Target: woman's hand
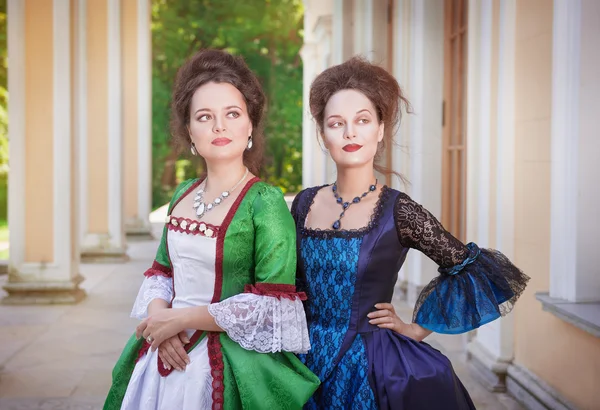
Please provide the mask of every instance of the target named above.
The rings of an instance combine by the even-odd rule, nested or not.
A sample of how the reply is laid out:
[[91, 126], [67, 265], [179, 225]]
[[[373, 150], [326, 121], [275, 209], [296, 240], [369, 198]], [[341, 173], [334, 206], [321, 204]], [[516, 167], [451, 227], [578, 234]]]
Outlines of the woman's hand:
[[172, 367], [181, 371], [185, 370], [186, 365], [190, 363], [189, 357], [184, 348], [185, 344], [189, 343], [189, 339], [186, 332], [182, 331], [177, 335], [167, 339], [159, 346], [158, 353], [163, 362], [164, 367], [169, 371]]
[[389, 303], [379, 303], [374, 306], [379, 310], [370, 313], [367, 315], [370, 320], [369, 321], [370, 324], [376, 325], [381, 328], [390, 329], [398, 333], [403, 334], [403, 330], [408, 325], [400, 319], [396, 314], [395, 309], [393, 305]]
[[165, 340], [170, 338], [185, 330], [184, 321], [185, 309], [163, 309], [153, 313], [139, 324], [136, 329], [136, 335], [138, 338], [143, 336], [151, 345], [151, 350], [155, 351]]
[[391, 329], [397, 333], [410, 338], [419, 342], [432, 333], [432, 332], [414, 323], [408, 324], [403, 321], [398, 316], [393, 305], [389, 303], [379, 303], [374, 306], [379, 310], [370, 313], [366, 316], [370, 319], [369, 323], [377, 326], [381, 328]]

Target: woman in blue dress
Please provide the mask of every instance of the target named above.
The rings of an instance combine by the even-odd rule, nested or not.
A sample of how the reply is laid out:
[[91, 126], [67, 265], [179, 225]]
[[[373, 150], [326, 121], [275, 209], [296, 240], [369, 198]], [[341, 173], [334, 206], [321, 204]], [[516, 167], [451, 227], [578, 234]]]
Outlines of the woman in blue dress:
[[[297, 224], [298, 268], [299, 284], [308, 295], [307, 312], [312, 350], [300, 358], [323, 382], [305, 409], [369, 409], [430, 410], [474, 409], [474, 405], [447, 358], [422, 340], [432, 332], [456, 334], [472, 330], [509, 312], [529, 279], [500, 252], [480, 248], [473, 243], [464, 244], [447, 232], [434, 216], [404, 193], [376, 183], [375, 172], [386, 173], [393, 172], [377, 165], [378, 157], [389, 144], [400, 119], [402, 106], [408, 104], [395, 78], [381, 68], [357, 57], [326, 70], [313, 81], [310, 93], [310, 108], [325, 146], [337, 167], [337, 181], [330, 185], [305, 189], [295, 199], [291, 210]], [[427, 285], [418, 298], [412, 323], [405, 323], [395, 314], [391, 301], [398, 273], [410, 248], [421, 251], [438, 264], [440, 274]]]

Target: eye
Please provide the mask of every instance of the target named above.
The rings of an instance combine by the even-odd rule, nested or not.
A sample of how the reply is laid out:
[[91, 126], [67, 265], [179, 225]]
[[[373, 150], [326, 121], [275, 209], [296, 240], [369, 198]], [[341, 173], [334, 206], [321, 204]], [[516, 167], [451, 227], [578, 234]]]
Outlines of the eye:
[[338, 121], [331, 123], [329, 125], [330, 128], [338, 128], [343, 125], [342, 122]]
[[240, 117], [240, 114], [236, 111], [230, 111], [232, 112], [227, 113], [227, 117], [230, 118], [235, 118], [233, 119]]
[[211, 116], [208, 114], [203, 114], [197, 118], [197, 121], [203, 122], [207, 121], [211, 119]]
[[368, 124], [370, 121], [369, 120], [365, 118], [362, 118], [358, 120], [358, 123], [361, 124]]

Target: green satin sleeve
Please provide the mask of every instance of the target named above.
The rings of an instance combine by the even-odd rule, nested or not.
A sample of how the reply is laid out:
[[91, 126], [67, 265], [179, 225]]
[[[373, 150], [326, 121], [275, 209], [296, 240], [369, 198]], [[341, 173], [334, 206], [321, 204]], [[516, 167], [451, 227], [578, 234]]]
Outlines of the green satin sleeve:
[[275, 187], [265, 185], [254, 200], [253, 209], [253, 219], [255, 227], [255, 247], [254, 251], [255, 261], [255, 283], [267, 283], [291, 285], [295, 285], [296, 263], [296, 239], [295, 224], [280, 189]]

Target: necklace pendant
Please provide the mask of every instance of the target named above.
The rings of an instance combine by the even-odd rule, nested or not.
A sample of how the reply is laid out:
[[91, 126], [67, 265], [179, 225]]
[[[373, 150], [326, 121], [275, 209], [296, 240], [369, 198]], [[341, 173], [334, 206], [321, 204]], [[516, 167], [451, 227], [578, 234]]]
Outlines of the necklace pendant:
[[337, 220], [333, 223], [332, 228], [335, 230], [339, 230], [341, 226], [341, 224], [340, 220]]
[[199, 217], [201, 217], [205, 212], [206, 207], [204, 203], [200, 203], [196, 210], [196, 215]]
[[200, 206], [201, 203], [199, 201], [196, 201], [195, 203], [194, 201], [193, 208], [196, 209]]
[[225, 199], [226, 198], [231, 194], [227, 191], [223, 191], [225, 192], [222, 192], [222, 195]]
[[211, 203], [210, 203], [206, 206], [206, 210], [209, 211], [213, 208], [213, 204]]
[[218, 205], [219, 204], [220, 204], [222, 200], [221, 199], [220, 197], [219, 197], [215, 199], [214, 202], [214, 203]]

